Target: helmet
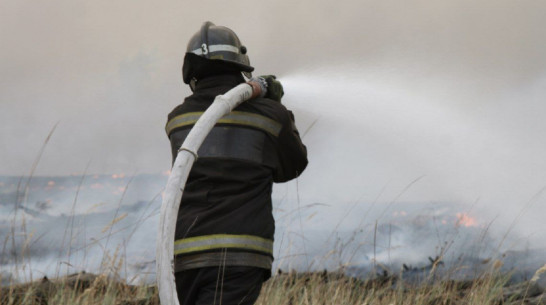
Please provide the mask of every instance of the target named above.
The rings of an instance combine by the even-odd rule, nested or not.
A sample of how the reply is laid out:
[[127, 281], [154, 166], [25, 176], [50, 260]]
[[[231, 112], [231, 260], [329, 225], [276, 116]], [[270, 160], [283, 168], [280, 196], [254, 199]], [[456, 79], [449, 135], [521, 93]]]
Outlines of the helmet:
[[205, 22], [197, 33], [194, 34], [188, 43], [182, 71], [184, 82], [188, 84], [194, 78], [221, 71], [239, 71], [249, 78], [251, 77], [251, 73], [254, 69], [250, 64], [248, 56], [246, 54], [246, 47], [242, 45], [236, 34], [229, 28], [215, 25], [211, 22]]

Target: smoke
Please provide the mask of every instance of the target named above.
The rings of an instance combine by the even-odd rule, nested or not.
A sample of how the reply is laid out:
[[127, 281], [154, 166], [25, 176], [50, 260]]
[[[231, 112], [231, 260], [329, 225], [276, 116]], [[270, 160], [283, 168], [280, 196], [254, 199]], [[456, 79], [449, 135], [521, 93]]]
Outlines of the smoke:
[[13, 275], [16, 280], [28, 280], [46, 275], [51, 277], [85, 271], [111, 273], [135, 282], [150, 281], [155, 274], [154, 260], [156, 247], [150, 246], [155, 240], [155, 228], [159, 227], [158, 218], [160, 194], [166, 179], [166, 175], [140, 175], [132, 177], [120, 173], [109, 176], [99, 175], [80, 177], [35, 177], [29, 185], [30, 194], [16, 206], [16, 198], [23, 199], [16, 189], [18, 177], [0, 177], [0, 212], [0, 235], [4, 244], [0, 253], [0, 265], [5, 275]]
[[[546, 51], [542, 23], [543, 4], [533, 1], [514, 2], [508, 1], [454, 1], [441, 3], [385, 1], [345, 1], [343, 7], [327, 1], [275, 2], [257, 5], [250, 1], [241, 1], [219, 9], [215, 3], [193, 3], [191, 7], [170, 0], [160, 6], [121, 1], [114, 5], [106, 1], [95, 1], [91, 4], [57, 0], [46, 4], [4, 1], [0, 34], [5, 46], [0, 59], [2, 140], [5, 148], [0, 157], [11, 162], [1, 163], [0, 173], [19, 175], [27, 172], [41, 141], [56, 122], [61, 121], [38, 171], [45, 175], [81, 172], [88, 160], [93, 160], [90, 170], [96, 173], [126, 171], [155, 172], [169, 168], [169, 154], [163, 149], [168, 143], [163, 131], [167, 113], [190, 92], [180, 80], [180, 68], [186, 41], [205, 19], [227, 25], [236, 31], [247, 46], [257, 74], [298, 75], [305, 77], [320, 75], [325, 79], [349, 73], [355, 79], [380, 80], [394, 88], [404, 88], [416, 94], [437, 92], [441, 101], [452, 91], [465, 94], [458, 107], [462, 116], [475, 116], [512, 124], [515, 130], [525, 130], [526, 113], [514, 108], [520, 120], [508, 121], [493, 112], [480, 111], [501, 103], [506, 107], [530, 106], [518, 94], [523, 90], [535, 95], [535, 100], [541, 100], [546, 64], [542, 55]], [[240, 12], [253, 6], [253, 13], [240, 18]], [[528, 111], [536, 116], [540, 111]], [[311, 94], [319, 88], [312, 87]]]
[[[540, 216], [543, 212], [545, 178], [542, 157], [546, 151], [546, 145], [537, 141], [542, 124], [541, 114], [546, 110], [539, 97], [545, 93], [540, 87], [542, 79], [496, 92], [481, 92], [472, 111], [468, 110], [468, 100], [478, 98], [475, 94], [483, 84], [468, 82], [464, 90], [438, 75], [433, 81], [394, 77], [381, 67], [353, 66], [324, 67], [282, 77], [287, 92], [284, 103], [297, 112], [298, 125], [310, 152], [311, 165], [295, 185], [278, 186], [274, 194], [280, 202], [299, 202], [294, 205], [290, 224], [282, 227], [284, 234], [276, 238], [284, 241], [280, 257], [289, 257], [279, 262], [281, 268], [308, 266], [350, 267], [357, 266], [371, 266], [375, 261], [397, 271], [402, 264], [425, 265], [427, 256], [442, 255], [449, 266], [466, 266], [460, 270], [485, 270], [484, 261], [490, 262], [509, 251], [524, 260], [519, 266], [508, 263], [503, 267], [531, 273], [542, 264], [541, 255], [525, 256], [529, 249], [541, 249], [531, 253], [542, 253], [546, 238]], [[392, 226], [394, 231], [374, 236], [373, 224], [377, 222], [379, 227]], [[286, 221], [283, 216], [287, 209], [285, 203], [276, 218]], [[400, 215], [400, 210], [407, 215], [402, 221], [393, 215]], [[430, 90], [421, 90], [423, 81], [430, 85]], [[355, 274], [361, 274], [362, 270], [355, 268]], [[470, 227], [461, 227], [465, 220]], [[476, 276], [471, 273], [458, 276]]]
[[[545, 250], [528, 238], [522, 240], [520, 234], [501, 235], [507, 233], [507, 225], [496, 224], [475, 207], [453, 202], [406, 201], [405, 197], [411, 197], [411, 189], [423, 181], [424, 177], [419, 177], [408, 184], [390, 198], [389, 187], [385, 186], [373, 201], [367, 201], [364, 196], [347, 202], [340, 198], [315, 202], [298, 182], [276, 185], [274, 195], [274, 212], [276, 220], [275, 269], [313, 270], [318, 269], [342, 269], [353, 276], [368, 276], [374, 272], [373, 266], [395, 273], [400, 271], [403, 264], [410, 266], [407, 276], [417, 276], [428, 268], [426, 257], [442, 257], [445, 274], [464, 278], [473, 277], [501, 258], [506, 271], [518, 270], [514, 275], [521, 279], [534, 272], [542, 263], [540, 254]], [[23, 197], [17, 191], [18, 177], [0, 177], [0, 213], [0, 234], [4, 243], [0, 258], [4, 280], [14, 276], [16, 280], [27, 280], [45, 275], [53, 276], [85, 270], [89, 272], [105, 271], [114, 273], [135, 282], [155, 280], [155, 247], [149, 242], [155, 240], [158, 226], [159, 192], [165, 183], [166, 175], [138, 175], [133, 177], [121, 174], [99, 176], [35, 177], [28, 188], [31, 192], [15, 211], [15, 199]], [[494, 229], [496, 225], [503, 231], [499, 235]], [[319, 191], [317, 198], [325, 197]]]

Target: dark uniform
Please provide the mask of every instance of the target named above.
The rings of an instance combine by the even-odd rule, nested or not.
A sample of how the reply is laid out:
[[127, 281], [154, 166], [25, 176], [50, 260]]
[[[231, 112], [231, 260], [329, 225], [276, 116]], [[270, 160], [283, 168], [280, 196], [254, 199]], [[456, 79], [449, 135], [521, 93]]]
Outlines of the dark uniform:
[[[175, 248], [175, 276], [179, 298], [182, 304], [219, 304], [222, 297], [222, 304], [253, 304], [257, 298], [263, 281], [269, 278], [273, 257], [274, 220], [272, 213], [271, 195], [273, 182], [284, 182], [295, 178], [305, 169], [307, 162], [306, 148], [302, 143], [294, 123], [294, 115], [279, 102], [265, 98], [256, 98], [242, 104], [218, 122], [207, 137], [198, 152], [198, 158], [192, 168], [185, 187], [177, 220]], [[196, 83], [193, 94], [169, 114], [166, 130], [171, 143], [173, 158], [198, 118], [212, 103], [215, 97], [244, 82], [244, 78], [239, 73], [213, 76], [201, 79]]]

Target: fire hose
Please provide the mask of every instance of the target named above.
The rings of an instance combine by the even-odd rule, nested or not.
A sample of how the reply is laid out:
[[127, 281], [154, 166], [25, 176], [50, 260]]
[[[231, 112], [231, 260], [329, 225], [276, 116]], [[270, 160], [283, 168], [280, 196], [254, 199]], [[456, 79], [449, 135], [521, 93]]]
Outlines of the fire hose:
[[216, 123], [240, 104], [245, 101], [256, 97], [265, 95], [267, 86], [264, 78], [253, 78], [249, 82], [238, 85], [223, 95], [219, 95], [198, 120], [179, 149], [169, 176], [163, 197], [160, 214], [160, 226], [156, 246], [156, 262], [157, 282], [161, 304], [172, 305], [179, 305], [174, 276], [174, 245], [176, 222], [179, 206], [187, 179], [192, 166], [197, 157], [197, 153], [201, 145]]

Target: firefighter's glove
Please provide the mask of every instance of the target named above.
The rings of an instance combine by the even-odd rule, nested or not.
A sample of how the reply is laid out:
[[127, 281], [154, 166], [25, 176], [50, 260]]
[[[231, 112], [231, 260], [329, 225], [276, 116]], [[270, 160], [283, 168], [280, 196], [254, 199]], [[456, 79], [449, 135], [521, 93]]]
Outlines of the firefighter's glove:
[[283, 88], [281, 83], [277, 80], [275, 75], [263, 75], [259, 77], [265, 79], [265, 80], [267, 84], [267, 92], [265, 96], [267, 98], [280, 102], [284, 94]]

